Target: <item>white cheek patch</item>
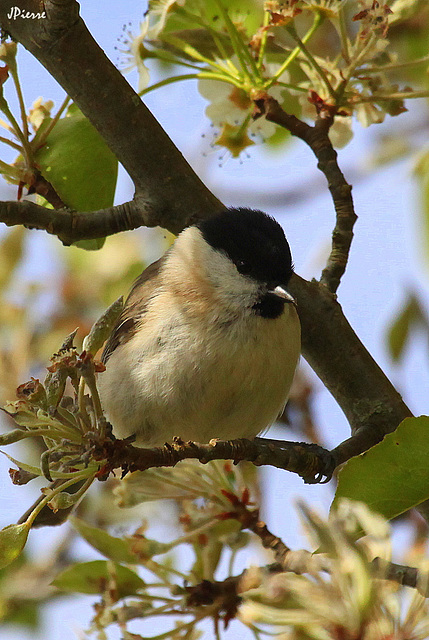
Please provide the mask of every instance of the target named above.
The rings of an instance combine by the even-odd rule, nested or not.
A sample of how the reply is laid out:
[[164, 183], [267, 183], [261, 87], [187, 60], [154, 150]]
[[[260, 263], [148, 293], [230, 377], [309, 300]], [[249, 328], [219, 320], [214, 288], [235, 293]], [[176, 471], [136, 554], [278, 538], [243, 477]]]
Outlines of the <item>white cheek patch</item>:
[[[210, 246], [204, 239], [200, 230], [195, 227], [189, 227], [176, 239], [175, 252], [177, 248], [177, 257], [180, 261], [191, 259], [199, 268], [200, 274], [207, 284], [207, 292], [216, 298], [217, 303], [232, 310], [251, 307], [257, 298], [260, 287], [255, 281], [239, 273], [236, 267], [226, 254]], [[179, 263], [175, 271], [180, 271]]]

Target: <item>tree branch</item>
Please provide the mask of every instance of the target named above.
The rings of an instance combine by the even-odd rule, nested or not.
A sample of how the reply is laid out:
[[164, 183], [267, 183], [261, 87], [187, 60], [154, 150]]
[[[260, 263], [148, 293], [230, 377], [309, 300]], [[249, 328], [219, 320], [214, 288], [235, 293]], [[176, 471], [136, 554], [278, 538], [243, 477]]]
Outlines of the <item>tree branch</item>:
[[425, 598], [429, 597], [429, 577], [428, 573], [422, 571], [417, 568], [404, 565], [400, 565], [383, 559], [377, 556], [372, 562], [372, 566], [375, 568], [376, 574], [380, 574], [383, 579], [393, 581], [401, 585], [416, 588]]
[[138, 204], [139, 200], [135, 199], [120, 205], [91, 212], [79, 212], [68, 209], [53, 210], [39, 205], [31, 201], [8, 201], [0, 202], [0, 220], [8, 226], [20, 224], [30, 229], [40, 229], [57, 236], [64, 245], [69, 245], [79, 240], [101, 238], [122, 231], [134, 229], [143, 225], [148, 226], [155, 226], [158, 222], [152, 218], [151, 211], [145, 216], [145, 204]]
[[333, 121], [331, 111], [321, 111], [313, 127], [284, 111], [276, 100], [267, 94], [263, 94], [255, 102], [257, 108], [267, 119], [284, 127], [308, 144], [318, 160], [318, 167], [326, 176], [336, 212], [336, 224], [333, 232], [331, 252], [319, 282], [308, 282], [294, 275], [288, 288], [297, 300], [302, 330], [302, 347], [303, 355], [342, 408], [350, 424], [353, 436], [333, 450], [339, 464], [365, 451], [382, 440], [385, 435], [394, 430], [403, 419], [412, 415], [399, 394], [362, 344], [344, 316], [335, 294], [346, 267], [353, 234], [353, 227], [356, 220], [350, 186], [346, 181], [337, 163], [337, 155], [329, 139], [328, 133]]
[[[104, 138], [134, 182], [139, 205], [143, 205], [141, 225], [149, 218], [157, 220], [157, 224], [177, 234], [186, 226], [223, 208], [222, 204], [205, 186], [189, 165], [163, 129], [119, 71], [113, 65], [92, 37], [78, 13], [79, 4], [73, 0], [45, 0], [44, 4], [47, 18], [38, 20], [8, 19], [9, 5], [0, 7], [0, 25], [15, 39], [33, 54], [60, 84]], [[20, 9], [37, 12], [40, 8], [37, 0], [23, 0]]]
[[[188, 595], [186, 601], [187, 607], [202, 607], [217, 604], [218, 613], [223, 613], [227, 620], [235, 617], [239, 606], [242, 601], [242, 594], [249, 588], [255, 587], [261, 579], [254, 575], [255, 568], [252, 573], [248, 568], [238, 575], [229, 577], [222, 581], [213, 581], [205, 580], [195, 585], [185, 588]], [[428, 576], [414, 567], [403, 566], [377, 558], [371, 563], [375, 571], [375, 577], [395, 582], [401, 585], [416, 588], [425, 597], [429, 596], [428, 583]], [[287, 556], [301, 553], [303, 552], [292, 552], [285, 547], [285, 552], [283, 560], [264, 567], [259, 567], [260, 576], [292, 571], [298, 574], [306, 573], [308, 570], [304, 562], [302, 567], [297, 568], [297, 570], [286, 568], [282, 565], [287, 564]], [[314, 560], [315, 556], [308, 554], [308, 560], [315, 564]], [[268, 535], [274, 537], [268, 531]], [[262, 543], [267, 546], [261, 538]]]
[[288, 288], [297, 301], [297, 306], [302, 328], [302, 352], [307, 361], [323, 382], [344, 412], [354, 434], [362, 433], [358, 439], [347, 441], [343, 450], [334, 452], [343, 462], [353, 455], [358, 455], [381, 440], [388, 433], [395, 430], [402, 420], [412, 415], [399, 394], [363, 345], [345, 317], [335, 295], [316, 281], [308, 282], [295, 274], [290, 281]]
[[262, 94], [255, 102], [257, 109], [255, 116], [264, 114], [267, 120], [275, 123], [287, 129], [295, 136], [303, 140], [312, 150], [318, 161], [318, 167], [324, 174], [328, 182], [328, 186], [332, 196], [336, 214], [336, 222], [332, 237], [332, 249], [325, 268], [322, 273], [320, 282], [328, 288], [332, 293], [336, 292], [346, 268], [350, 248], [353, 237], [353, 227], [357, 219], [351, 194], [351, 189], [337, 163], [337, 154], [333, 147], [328, 134], [333, 122], [333, 116], [330, 110], [320, 111], [314, 126], [312, 126], [285, 112], [274, 98], [268, 94]]
[[174, 466], [180, 461], [186, 459], [197, 459], [203, 463], [215, 460], [249, 461], [256, 465], [269, 465], [296, 473], [302, 477], [306, 483], [315, 483], [329, 480], [335, 467], [335, 459], [330, 453], [318, 445], [305, 443], [281, 442], [281, 446], [266, 442], [260, 438], [249, 440], [244, 438], [226, 441], [212, 440], [207, 445], [175, 438], [172, 444], [167, 444], [162, 447], [148, 448], [136, 447], [126, 440], [107, 439], [100, 445], [95, 445], [92, 454], [96, 460], [108, 460], [107, 464], [101, 468], [97, 476], [103, 481], [114, 469], [122, 468], [123, 472], [143, 471], [149, 468]]

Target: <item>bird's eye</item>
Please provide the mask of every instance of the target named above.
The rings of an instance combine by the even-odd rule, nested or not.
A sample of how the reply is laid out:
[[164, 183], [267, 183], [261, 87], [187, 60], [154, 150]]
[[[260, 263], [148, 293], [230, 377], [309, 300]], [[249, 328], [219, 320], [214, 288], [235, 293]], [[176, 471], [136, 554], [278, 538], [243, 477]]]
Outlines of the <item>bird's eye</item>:
[[247, 275], [251, 273], [251, 267], [250, 263], [244, 260], [239, 260], [235, 263], [236, 267], [240, 274]]

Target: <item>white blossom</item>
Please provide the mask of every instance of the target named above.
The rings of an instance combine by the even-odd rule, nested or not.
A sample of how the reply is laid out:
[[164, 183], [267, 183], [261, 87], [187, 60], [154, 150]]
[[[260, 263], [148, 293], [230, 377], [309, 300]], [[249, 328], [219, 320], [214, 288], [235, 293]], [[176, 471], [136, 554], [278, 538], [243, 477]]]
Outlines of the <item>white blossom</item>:
[[131, 32], [127, 34], [129, 39], [125, 44], [129, 46], [124, 52], [128, 58], [128, 66], [123, 69], [123, 73], [127, 73], [136, 68], [139, 76], [138, 89], [139, 92], [145, 89], [149, 83], [149, 71], [145, 64], [145, 58], [144, 54], [146, 50], [144, 46], [144, 41], [148, 38], [149, 30], [149, 16], [146, 16], [145, 20], [140, 25], [140, 34], [135, 38]]

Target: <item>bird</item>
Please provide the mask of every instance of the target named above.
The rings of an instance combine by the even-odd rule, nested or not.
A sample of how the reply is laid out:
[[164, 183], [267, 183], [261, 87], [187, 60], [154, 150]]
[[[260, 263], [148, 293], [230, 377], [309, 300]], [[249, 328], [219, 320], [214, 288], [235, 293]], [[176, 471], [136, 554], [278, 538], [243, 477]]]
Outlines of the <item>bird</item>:
[[[284, 410], [300, 354], [300, 326], [296, 302], [286, 289], [294, 270], [291, 251], [283, 230], [276, 220], [262, 211], [242, 207], [226, 209], [183, 230], [170, 248], [159, 260], [148, 266], [136, 280], [101, 355], [106, 370], [98, 374], [97, 384], [103, 409], [117, 438], [132, 438], [138, 446], [150, 447], [161, 446], [175, 437], [202, 443], [215, 439], [253, 438], [268, 428]], [[59, 525], [68, 517], [71, 507], [54, 513], [46, 506], [35, 519], [33, 527]], [[18, 520], [23, 523], [41, 498]], [[70, 491], [76, 491], [81, 485], [77, 483]]]
[[293, 272], [291, 251], [282, 227], [274, 218], [259, 210], [241, 207], [227, 208], [184, 229], [161, 258], [146, 268], [133, 285], [122, 312], [106, 343], [101, 358], [106, 370], [99, 374], [98, 383], [101, 404], [117, 438], [134, 438], [136, 446], [159, 447], [177, 436], [183, 440], [204, 443], [216, 439], [252, 438], [265, 431], [284, 410], [300, 354], [300, 324], [295, 300], [286, 290]]

